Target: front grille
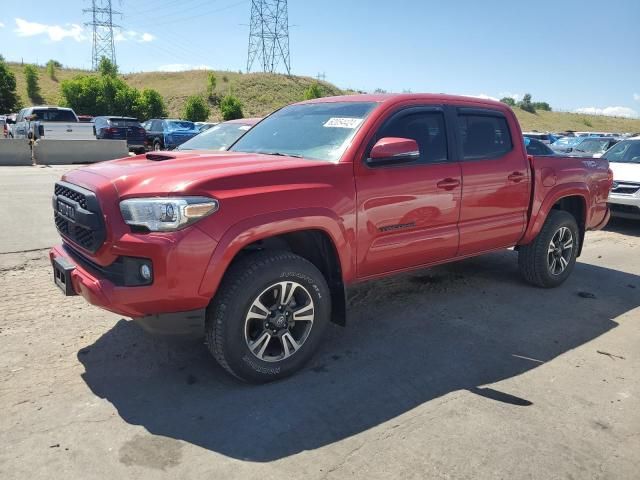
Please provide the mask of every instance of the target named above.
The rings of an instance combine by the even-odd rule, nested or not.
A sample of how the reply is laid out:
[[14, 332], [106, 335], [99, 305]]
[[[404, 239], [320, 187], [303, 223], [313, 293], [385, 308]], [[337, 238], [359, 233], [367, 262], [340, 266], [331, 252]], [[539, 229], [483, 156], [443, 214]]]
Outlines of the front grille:
[[621, 213], [635, 215], [640, 215], [640, 208], [632, 205], [616, 204], [613, 203], [608, 205], [613, 213]]
[[74, 201], [78, 203], [83, 209], [87, 209], [87, 205], [86, 196], [82, 193], [78, 191], [72, 189], [65, 186], [60, 183], [56, 183], [54, 190], [55, 195], [64, 197]]
[[56, 182], [54, 189], [53, 205], [54, 211], [54, 219], [56, 227], [61, 236], [88, 251], [96, 252], [105, 240], [105, 228], [99, 204], [95, 193], [78, 186], [63, 182]]
[[625, 194], [632, 195], [640, 191], [640, 184], [633, 183], [629, 183], [617, 182], [617, 187], [612, 189], [612, 193], [621, 194]]

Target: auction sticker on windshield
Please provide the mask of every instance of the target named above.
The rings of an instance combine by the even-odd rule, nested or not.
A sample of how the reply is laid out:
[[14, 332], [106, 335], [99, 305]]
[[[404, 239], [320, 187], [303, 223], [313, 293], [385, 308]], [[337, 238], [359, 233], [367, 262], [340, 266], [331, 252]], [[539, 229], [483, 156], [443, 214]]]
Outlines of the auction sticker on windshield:
[[339, 128], [354, 129], [358, 127], [362, 123], [363, 119], [359, 118], [345, 118], [335, 117], [329, 119], [323, 126], [327, 128]]

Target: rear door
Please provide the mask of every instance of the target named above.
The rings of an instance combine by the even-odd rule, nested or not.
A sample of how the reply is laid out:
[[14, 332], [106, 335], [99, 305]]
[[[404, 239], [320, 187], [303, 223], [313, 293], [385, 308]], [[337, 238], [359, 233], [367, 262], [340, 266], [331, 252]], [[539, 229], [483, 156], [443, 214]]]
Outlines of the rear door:
[[[384, 121], [370, 142], [364, 158], [355, 168], [358, 216], [358, 277], [364, 278], [437, 262], [454, 257], [458, 248], [458, 231], [457, 227], [461, 197], [461, 167], [451, 154], [455, 144], [447, 124], [445, 110], [441, 107], [425, 106], [405, 108], [394, 113]], [[420, 152], [419, 160], [407, 164], [370, 167], [365, 161], [375, 141], [385, 137], [397, 137], [414, 139], [418, 144]]]
[[515, 245], [523, 234], [527, 224], [531, 180], [528, 161], [524, 148], [524, 144], [514, 119], [508, 118], [499, 110], [471, 108], [457, 108], [457, 120], [458, 154], [462, 170], [463, 188], [459, 226], [460, 238], [459, 256], [470, 255], [498, 248]]

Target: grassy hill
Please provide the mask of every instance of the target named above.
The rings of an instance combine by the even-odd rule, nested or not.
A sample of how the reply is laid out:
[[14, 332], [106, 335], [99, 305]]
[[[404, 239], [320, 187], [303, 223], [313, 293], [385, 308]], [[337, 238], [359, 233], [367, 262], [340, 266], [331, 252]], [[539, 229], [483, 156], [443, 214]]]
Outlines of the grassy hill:
[[[231, 92], [241, 100], [245, 116], [262, 116], [286, 104], [302, 100], [304, 90], [317, 80], [312, 78], [259, 73], [244, 74], [226, 71], [216, 71], [217, 82], [216, 93], [221, 96]], [[553, 131], [573, 130], [582, 131], [640, 132], [640, 119], [629, 119], [596, 115], [589, 115], [560, 112], [539, 112], [532, 114], [518, 109], [514, 110], [524, 130]], [[205, 94], [206, 88], [207, 72], [202, 70], [181, 72], [145, 72], [122, 75], [125, 81], [136, 88], [152, 88], [160, 92], [164, 99], [171, 116], [179, 117], [187, 97], [194, 94]], [[57, 73], [57, 80], [50, 80], [43, 66], [40, 70], [40, 84], [42, 96], [47, 104], [60, 104], [60, 82], [80, 74], [91, 74], [91, 72], [71, 69], [60, 69]], [[18, 93], [26, 106], [31, 103], [27, 97], [23, 68], [20, 64], [10, 63], [9, 68], [15, 73], [18, 85]], [[346, 92], [327, 82], [320, 82], [326, 95], [339, 95]], [[212, 108], [212, 120], [219, 120], [219, 114], [217, 108]]]

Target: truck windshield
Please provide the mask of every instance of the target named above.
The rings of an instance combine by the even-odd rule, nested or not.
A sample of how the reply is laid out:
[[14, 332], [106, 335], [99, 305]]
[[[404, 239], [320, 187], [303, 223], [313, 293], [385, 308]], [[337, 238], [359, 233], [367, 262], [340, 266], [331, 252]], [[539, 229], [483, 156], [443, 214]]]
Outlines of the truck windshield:
[[615, 145], [604, 154], [602, 158], [614, 163], [640, 163], [640, 141], [636, 140], [629, 140], [627, 141], [623, 141]]
[[318, 103], [294, 105], [283, 108], [265, 119], [250, 130], [231, 147], [230, 151], [276, 155], [286, 155], [333, 162], [339, 160], [357, 131], [371, 111], [378, 105], [374, 102], [337, 102], [333, 103]]
[[49, 122], [74, 122], [74, 123], [78, 121], [75, 115], [71, 110], [51, 109], [33, 109], [32, 114], [36, 117], [36, 121], [37, 120]]

